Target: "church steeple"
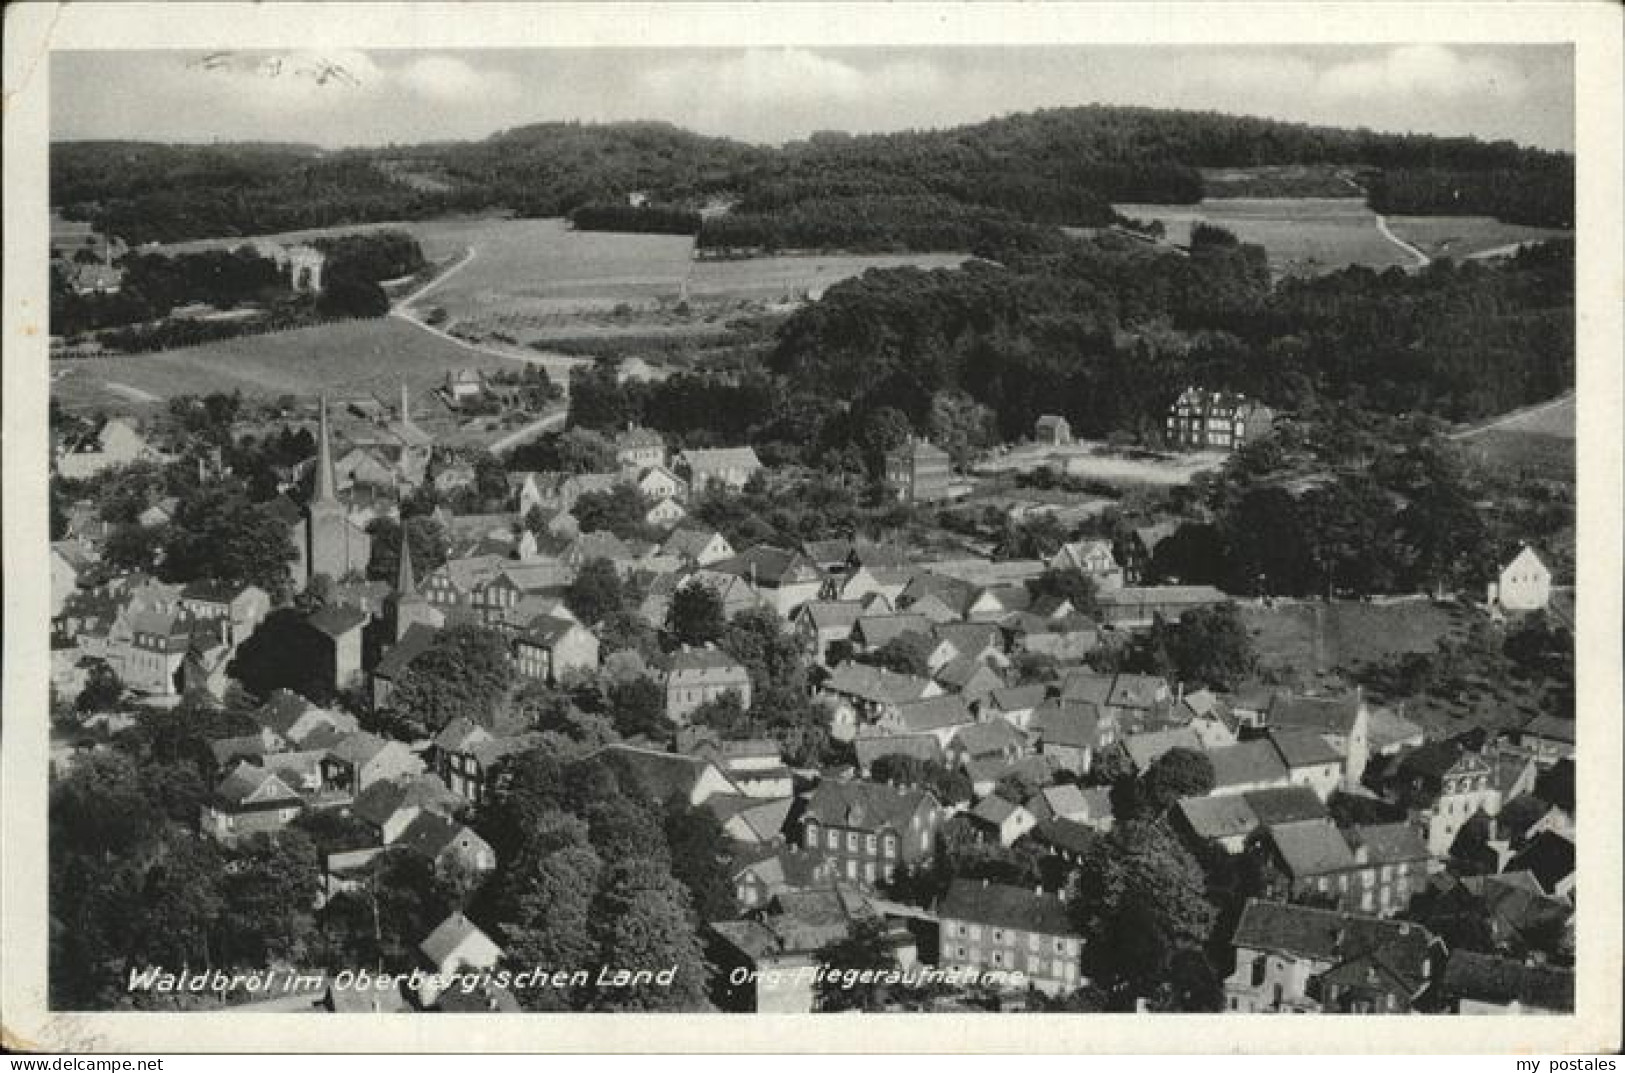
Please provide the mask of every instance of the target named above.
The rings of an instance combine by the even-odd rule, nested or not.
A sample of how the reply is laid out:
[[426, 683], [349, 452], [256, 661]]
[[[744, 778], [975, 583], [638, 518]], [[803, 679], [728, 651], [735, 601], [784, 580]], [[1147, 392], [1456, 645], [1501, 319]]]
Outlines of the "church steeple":
[[410, 544], [404, 523], [401, 530], [401, 537], [398, 572], [396, 583], [396, 594], [399, 599], [416, 594], [416, 586], [410, 552]]
[[335, 473], [331, 447], [328, 417], [327, 398], [324, 392], [320, 398], [319, 435], [316, 481], [313, 503], [334, 504], [338, 502]]

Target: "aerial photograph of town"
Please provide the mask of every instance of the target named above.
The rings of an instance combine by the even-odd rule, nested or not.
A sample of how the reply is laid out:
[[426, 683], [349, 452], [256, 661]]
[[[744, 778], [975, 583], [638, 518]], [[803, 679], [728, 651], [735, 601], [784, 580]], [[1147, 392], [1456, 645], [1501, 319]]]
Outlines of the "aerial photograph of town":
[[47, 1005], [57, 1011], [352, 1013], [871, 1013], [1573, 1014], [1576, 990], [1576, 173], [1573, 51], [1565, 45], [1168, 46], [1111, 47], [306, 50], [59, 52], [49, 69], [49, 539], [50, 649]]

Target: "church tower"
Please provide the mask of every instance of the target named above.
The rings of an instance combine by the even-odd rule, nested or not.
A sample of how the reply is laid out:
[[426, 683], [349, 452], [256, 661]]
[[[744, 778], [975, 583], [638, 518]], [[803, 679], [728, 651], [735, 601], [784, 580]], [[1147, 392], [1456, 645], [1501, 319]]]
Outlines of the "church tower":
[[388, 612], [393, 625], [393, 642], [398, 643], [414, 623], [437, 628], [444, 624], [444, 617], [418, 590], [412, 565], [409, 539], [403, 522], [401, 530], [401, 542], [395, 590], [388, 599]]
[[370, 538], [350, 521], [346, 507], [338, 497], [326, 398], [323, 393], [320, 403], [318, 451], [313, 495], [306, 509], [305, 548], [306, 584], [317, 574], [324, 574], [337, 583], [350, 573], [364, 570], [370, 553]]

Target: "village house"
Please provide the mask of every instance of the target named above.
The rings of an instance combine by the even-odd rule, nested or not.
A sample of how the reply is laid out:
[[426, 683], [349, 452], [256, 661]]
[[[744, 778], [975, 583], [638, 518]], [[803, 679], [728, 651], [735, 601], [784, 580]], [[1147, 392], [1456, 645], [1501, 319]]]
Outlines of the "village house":
[[496, 868], [496, 855], [490, 844], [471, 828], [436, 811], [423, 810], [406, 825], [393, 847], [414, 854], [429, 864], [436, 874], [445, 877], [481, 877]]
[[930, 619], [918, 614], [906, 612], [886, 614], [866, 614], [859, 617], [853, 625], [849, 638], [854, 651], [860, 653], [874, 653], [889, 643], [911, 633], [918, 635], [922, 642], [929, 640], [934, 624]]
[[1034, 828], [1039, 820], [1023, 806], [1009, 801], [994, 793], [983, 798], [965, 815], [972, 827], [984, 838], [1008, 848]]
[[950, 457], [947, 452], [925, 440], [912, 438], [886, 455], [885, 476], [900, 501], [910, 503], [934, 502], [949, 498], [952, 492], [951, 487]]
[[1050, 697], [1034, 709], [1028, 729], [1037, 737], [1037, 752], [1052, 761], [1062, 769], [1080, 775], [1088, 773], [1098, 752], [1118, 741], [1109, 719], [1103, 719], [1100, 707], [1092, 702]]
[[1326, 737], [1311, 729], [1271, 729], [1268, 733], [1269, 740], [1275, 747], [1286, 769], [1289, 784], [1306, 786], [1312, 790], [1323, 800], [1327, 800], [1343, 785], [1342, 777], [1344, 758], [1340, 752]]
[[1013, 654], [1047, 655], [1062, 663], [1075, 663], [1082, 660], [1100, 644], [1099, 626], [1089, 618], [1074, 614], [1059, 619], [1031, 613], [1019, 613], [1007, 617], [1001, 624], [1007, 639], [1009, 651]]
[[403, 743], [384, 739], [367, 732], [354, 732], [328, 747], [322, 762], [324, 784], [333, 792], [354, 795], [364, 792], [374, 782], [422, 773], [426, 765]]
[[688, 482], [692, 494], [698, 495], [714, 484], [736, 492], [743, 489], [750, 478], [763, 468], [753, 447], [739, 447], [703, 449], [693, 448], [680, 452], [674, 460], [673, 469]]
[[91, 433], [64, 442], [56, 454], [55, 462], [57, 474], [66, 480], [81, 480], [91, 478], [111, 468], [145, 460], [161, 460], [161, 456], [140, 433], [131, 421], [115, 417], [107, 420]]
[[514, 636], [512, 643], [516, 667], [522, 676], [556, 685], [564, 676], [573, 672], [592, 672], [599, 666], [600, 644], [596, 635], [578, 622], [549, 615], [535, 616], [523, 631]]
[[1024, 974], [1025, 981], [1047, 994], [1054, 995], [1075, 989], [1080, 983], [1081, 940], [1071, 925], [1065, 905], [1059, 897], [1026, 888], [973, 879], [955, 879], [937, 908], [940, 925], [939, 967], [983, 972], [996, 971]]
[[436, 774], [420, 774], [375, 782], [355, 798], [350, 808], [351, 814], [367, 826], [375, 835], [379, 845], [388, 845], [397, 841], [410, 823], [422, 812], [429, 811], [452, 815], [464, 804]]
[[682, 565], [705, 567], [734, 557], [736, 552], [719, 531], [681, 526], [669, 534], [661, 549], [661, 555], [676, 558]]
[[625, 794], [642, 796], [651, 806], [661, 807], [675, 797], [693, 806], [705, 805], [716, 796], [742, 797], [740, 789], [717, 764], [704, 757], [684, 755], [618, 743], [605, 746], [591, 755], [607, 765], [616, 775]]
[[444, 991], [455, 991], [459, 985], [443, 988], [441, 982], [465, 973], [476, 974], [495, 969], [503, 957], [503, 951], [489, 936], [460, 912], [454, 912], [438, 925], [419, 945], [419, 951], [428, 970], [421, 978], [423, 982], [414, 995], [422, 1008], [432, 1007]]
[[[873, 729], [883, 735], [893, 736], [931, 734], [946, 748], [959, 730], [975, 725], [975, 720], [962, 698], [953, 694], [939, 694], [889, 706], [876, 717]], [[858, 733], [861, 738], [866, 728], [860, 727]]]
[[1369, 735], [1370, 713], [1361, 693], [1357, 691], [1338, 697], [1301, 696], [1288, 693], [1278, 693], [1272, 699], [1265, 713], [1265, 723], [1271, 730], [1282, 729], [1311, 730], [1323, 736], [1343, 757], [1341, 783], [1344, 790], [1358, 791], [1369, 759]]
[[996, 689], [984, 699], [979, 713], [984, 720], [1001, 720], [1021, 730], [1028, 729], [1035, 711], [1048, 697], [1048, 687], [1042, 683]]
[[885, 756], [897, 756], [910, 757], [925, 763], [945, 764], [946, 755], [939, 737], [931, 733], [897, 735], [863, 734], [852, 741], [859, 773], [866, 777], [870, 775], [876, 761]]
[[788, 619], [805, 603], [818, 599], [824, 584], [824, 576], [813, 562], [800, 553], [766, 545], [756, 545], [728, 559], [712, 563], [707, 569], [707, 573], [737, 577], [747, 582], [760, 604], [771, 608], [783, 618]]
[[665, 441], [658, 431], [630, 424], [615, 435], [614, 442], [617, 462], [625, 469], [640, 471], [653, 467], [664, 467], [666, 456]]
[[1198, 844], [1215, 843], [1231, 854], [1242, 853], [1252, 835], [1263, 828], [1326, 820], [1329, 814], [1323, 800], [1305, 786], [1282, 786], [1239, 794], [1227, 794], [1183, 798], [1177, 802], [1171, 814], [1175, 827]]
[[1166, 424], [1167, 443], [1177, 449], [1197, 449], [1236, 450], [1268, 435], [1273, 428], [1276, 416], [1274, 410], [1240, 394], [1190, 387], [1180, 394], [1169, 409]]
[[838, 665], [819, 689], [819, 695], [832, 703], [832, 734], [838, 740], [851, 741], [860, 725], [873, 725], [902, 704], [941, 695], [944, 691], [935, 682], [863, 664], [848, 661]]
[[651, 465], [641, 470], [635, 482], [635, 486], [640, 493], [654, 500], [667, 499], [682, 501], [688, 500], [689, 487], [687, 482], [663, 465]]
[[1281, 897], [1322, 900], [1345, 910], [1387, 916], [1404, 911], [1414, 895], [1425, 888], [1434, 862], [1419, 834], [1406, 824], [1356, 826], [1343, 833], [1329, 818], [1264, 827], [1264, 840], [1281, 875], [1273, 887]]
[[1094, 581], [1098, 590], [1113, 590], [1122, 588], [1124, 583], [1124, 572], [1114, 556], [1111, 543], [1105, 540], [1081, 540], [1064, 544], [1047, 562], [1047, 569], [1053, 571], [1077, 570]]
[[830, 647], [838, 642], [850, 642], [854, 627], [865, 611], [860, 601], [813, 600], [803, 604], [792, 617], [792, 626], [807, 651], [819, 665], [829, 666]]
[[677, 750], [688, 755], [708, 760], [718, 766], [746, 797], [766, 799], [790, 797], [793, 793], [793, 774], [785, 764], [779, 743], [771, 739], [720, 739], [707, 728], [684, 728], [678, 732]]
[[1416, 924], [1311, 907], [1252, 900], [1245, 907], [1232, 938], [1237, 966], [1224, 985], [1228, 1009], [1233, 1012], [1400, 1014], [1412, 1012], [1431, 984], [1439, 944], [1428, 930]]
[[1166, 520], [1133, 528], [1126, 539], [1115, 549], [1122, 564], [1127, 582], [1133, 585], [1141, 585], [1149, 574], [1158, 546], [1179, 531], [1181, 522]]
[[1573, 970], [1542, 964], [1532, 964], [1464, 949], [1449, 951], [1438, 987], [1437, 1004], [1442, 1012], [1470, 1015], [1508, 1016], [1551, 1016], [1571, 1014], [1574, 1010], [1575, 979]]
[[1035, 424], [1035, 439], [1037, 443], [1049, 446], [1068, 446], [1074, 441], [1070, 424], [1064, 416], [1050, 414], [1039, 416]]
[[1110, 788], [1105, 786], [1080, 787], [1070, 783], [1060, 783], [1040, 790], [1032, 795], [1023, 806], [1041, 823], [1050, 820], [1061, 820], [1103, 832], [1109, 831], [1113, 825], [1114, 815], [1110, 798]]
[[[826, 947], [849, 936], [857, 922], [877, 919], [879, 915], [862, 892], [837, 884], [810, 889], [787, 890], [774, 894], [770, 901], [752, 910], [745, 919], [708, 923], [707, 956], [718, 965], [718, 978], [728, 982], [720, 988], [719, 1005], [729, 1012], [810, 1014], [816, 1006], [812, 969], [822, 964], [821, 953]], [[915, 960], [914, 941], [905, 929], [893, 925], [886, 933], [885, 945], [901, 966], [910, 966]], [[743, 983], [733, 983], [736, 972]]]
[[1429, 850], [1441, 857], [1448, 854], [1462, 828], [1477, 814], [1495, 817], [1500, 811], [1502, 800], [1491, 756], [1469, 748], [1460, 738], [1427, 743], [1402, 755], [1392, 782], [1391, 791], [1400, 804], [1419, 813], [1426, 826], [1426, 839]]
[[195, 618], [201, 620], [216, 620], [224, 624], [224, 641], [233, 649], [250, 635], [270, 612], [271, 598], [263, 589], [250, 583], [226, 585], [210, 581], [197, 581], [181, 589], [180, 606]]
[[766, 904], [777, 895], [785, 892], [832, 886], [835, 878], [833, 864], [821, 851], [806, 849], [798, 845], [762, 846], [746, 853], [733, 876], [735, 901], [747, 910]]
[[453, 794], [474, 805], [482, 803], [492, 783], [496, 766], [506, 757], [535, 747], [541, 738], [538, 733], [498, 736], [466, 717], [457, 717], [445, 725], [433, 740], [430, 757], [435, 773]]
[[278, 832], [295, 818], [303, 807], [303, 799], [272, 772], [262, 767], [244, 761], [238, 763], [220, 782], [201, 808], [200, 825], [202, 831], [222, 844], [230, 845], [249, 835]]
[[1501, 569], [1495, 580], [1488, 585], [1487, 601], [1491, 607], [1506, 611], [1521, 612], [1541, 610], [1547, 607], [1550, 601], [1552, 576], [1550, 570], [1531, 547], [1525, 545], [1509, 563]]
[[930, 792], [919, 788], [905, 789], [871, 783], [828, 778], [821, 781], [808, 798], [801, 820], [801, 843], [807, 849], [821, 849], [833, 861], [837, 875], [846, 880], [871, 885], [881, 880], [890, 881], [898, 865], [910, 865], [932, 854], [937, 830], [943, 818], [940, 804]]
[[941, 665], [933, 674], [933, 679], [947, 691], [961, 697], [966, 704], [973, 707], [992, 692], [1004, 685], [1004, 677], [983, 660], [965, 656], [958, 656]]
[[736, 694], [743, 708], [749, 709], [752, 696], [750, 679], [745, 667], [727, 653], [708, 645], [702, 648], [685, 647], [671, 656], [664, 676], [665, 714], [672, 722], [682, 723], [698, 707], [716, 700], [728, 693]]

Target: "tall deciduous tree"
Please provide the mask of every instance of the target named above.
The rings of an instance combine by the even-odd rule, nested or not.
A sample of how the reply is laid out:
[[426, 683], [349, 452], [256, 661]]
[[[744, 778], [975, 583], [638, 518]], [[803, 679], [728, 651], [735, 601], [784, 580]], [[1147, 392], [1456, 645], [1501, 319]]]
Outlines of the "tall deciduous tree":
[[669, 1011], [700, 1011], [708, 1008], [705, 992], [707, 973], [699, 939], [691, 920], [689, 894], [660, 862], [630, 857], [610, 864], [592, 908], [590, 933], [597, 942], [598, 964], [632, 972], [676, 970], [670, 986], [654, 984], [598, 989], [591, 1006], [598, 1010]]
[[669, 609], [668, 628], [678, 643], [697, 646], [721, 640], [727, 626], [722, 599], [719, 593], [707, 583], [695, 581], [681, 587], [673, 595]]
[[391, 695], [396, 710], [433, 733], [460, 716], [489, 725], [514, 682], [516, 673], [504, 635], [489, 628], [464, 625], [443, 629], [432, 646], [414, 661]]

